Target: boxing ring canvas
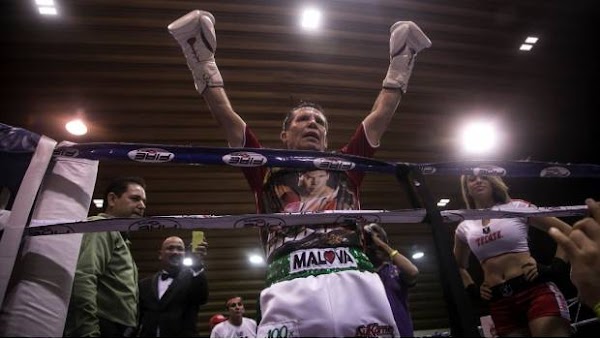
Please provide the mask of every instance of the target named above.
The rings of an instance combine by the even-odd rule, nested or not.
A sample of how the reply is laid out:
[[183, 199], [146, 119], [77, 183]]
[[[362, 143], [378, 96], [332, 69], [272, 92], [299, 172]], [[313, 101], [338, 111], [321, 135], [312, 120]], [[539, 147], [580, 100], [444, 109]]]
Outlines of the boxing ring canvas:
[[[65, 142], [59, 144], [45, 137], [38, 137], [33, 133], [3, 125], [0, 145], [10, 145], [11, 132], [17, 131], [38, 142], [21, 153], [29, 154], [29, 164], [14, 172], [22, 174], [11, 181], [22, 182], [10, 210], [10, 216], [2, 234], [2, 253], [12, 253], [3, 260], [16, 262], [14, 270], [3, 265], [2, 286], [10, 285], [5, 294], [0, 317], [0, 334], [11, 336], [61, 336], [69, 300], [72, 281], [82, 233], [113, 230], [126, 231], [152, 231], [158, 229], [228, 229], [332, 223], [429, 223], [431, 227], [446, 302], [453, 336], [478, 336], [477, 325], [469, 315], [471, 306], [466, 296], [450, 246], [450, 232], [444, 223], [485, 217], [504, 218], [522, 216], [581, 216], [587, 211], [583, 205], [493, 211], [487, 210], [459, 210], [439, 211], [427, 186], [425, 177], [429, 175], [457, 175], [464, 174], [559, 178], [600, 177], [600, 166], [513, 161], [493, 162], [434, 163], [420, 164], [397, 162], [393, 163], [358, 157], [320, 152], [259, 149], [216, 148], [149, 144], [105, 143], [76, 144]], [[406, 187], [415, 210], [375, 210], [233, 215], [160, 216], [135, 219], [108, 219], [81, 223], [87, 215], [97, 175], [99, 161], [124, 161], [156, 166], [167, 163], [203, 164], [240, 167], [263, 166], [334, 170], [354, 169], [393, 175]], [[2, 149], [3, 155], [16, 153], [21, 149], [7, 146]], [[5, 168], [12, 166], [4, 161]]]

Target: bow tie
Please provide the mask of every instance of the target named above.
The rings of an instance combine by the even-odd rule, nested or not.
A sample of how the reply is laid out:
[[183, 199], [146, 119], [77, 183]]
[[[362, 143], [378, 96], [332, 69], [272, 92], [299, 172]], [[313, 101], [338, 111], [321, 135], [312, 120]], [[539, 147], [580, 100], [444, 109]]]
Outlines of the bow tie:
[[174, 279], [177, 275], [177, 273], [171, 273], [164, 270], [163, 270], [160, 275], [160, 279], [163, 280], [163, 281], [168, 279], [169, 278]]

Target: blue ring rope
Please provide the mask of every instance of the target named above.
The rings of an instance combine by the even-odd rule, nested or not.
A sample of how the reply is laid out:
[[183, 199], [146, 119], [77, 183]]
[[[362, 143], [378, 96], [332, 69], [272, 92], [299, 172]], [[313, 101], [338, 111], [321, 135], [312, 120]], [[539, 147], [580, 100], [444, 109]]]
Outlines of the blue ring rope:
[[126, 143], [82, 143], [58, 147], [55, 151], [55, 155], [96, 160], [111, 160], [148, 163], [180, 163], [194, 165], [227, 165], [235, 167], [254, 167], [261, 166], [309, 169], [344, 170], [353, 169], [368, 172], [395, 174], [399, 170], [408, 170], [416, 167], [425, 175], [443, 175], [456, 176], [465, 174], [484, 175], [494, 175], [511, 177], [596, 178], [600, 177], [600, 165], [592, 164], [566, 164], [547, 162], [517, 161], [472, 161], [428, 163], [389, 162], [339, 153], [313, 151], [242, 148], [206, 147], [173, 145]]

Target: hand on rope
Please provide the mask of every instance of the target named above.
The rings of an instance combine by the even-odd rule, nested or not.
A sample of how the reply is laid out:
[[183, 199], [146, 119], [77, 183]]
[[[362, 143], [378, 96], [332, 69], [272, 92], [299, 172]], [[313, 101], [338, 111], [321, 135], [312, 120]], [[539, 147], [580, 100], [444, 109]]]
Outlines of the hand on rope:
[[581, 301], [595, 310], [596, 314], [600, 319], [600, 203], [592, 199], [587, 199], [586, 202], [591, 216], [583, 219], [575, 223], [571, 232], [568, 236], [556, 229], [552, 228], [549, 230], [549, 234], [566, 253], [571, 263], [571, 280], [578, 289]]

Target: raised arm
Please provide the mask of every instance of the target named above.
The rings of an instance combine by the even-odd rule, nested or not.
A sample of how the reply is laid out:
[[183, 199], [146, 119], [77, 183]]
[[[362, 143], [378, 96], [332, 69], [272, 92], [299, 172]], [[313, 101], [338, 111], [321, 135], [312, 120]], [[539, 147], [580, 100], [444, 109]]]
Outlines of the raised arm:
[[417, 278], [419, 274], [418, 268], [407, 258], [401, 253], [397, 250], [393, 249], [389, 244], [382, 240], [376, 232], [373, 232], [371, 236], [374, 243], [385, 252], [389, 256], [391, 261], [395, 266], [399, 268], [402, 273], [401, 276], [407, 285], [412, 285], [416, 284]]
[[192, 73], [196, 89], [204, 98], [213, 116], [224, 131], [230, 147], [240, 147], [244, 146], [245, 121], [234, 111], [226, 94], [222, 78], [214, 57], [217, 45], [214, 26], [215, 20], [211, 13], [198, 10], [194, 10], [171, 23], [167, 28], [180, 45], [186, 58], [187, 64]]
[[398, 21], [390, 29], [391, 34], [390, 39], [390, 63], [386, 77], [383, 82], [383, 88], [379, 94], [369, 115], [365, 118], [363, 122], [367, 137], [372, 146], [379, 146], [380, 140], [387, 128], [400, 102], [401, 97], [406, 91], [408, 82], [411, 75], [417, 53], [426, 48], [431, 47], [431, 42], [416, 24], [411, 21]]

